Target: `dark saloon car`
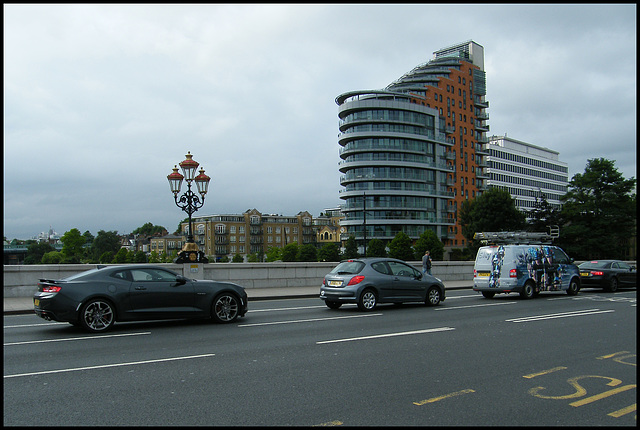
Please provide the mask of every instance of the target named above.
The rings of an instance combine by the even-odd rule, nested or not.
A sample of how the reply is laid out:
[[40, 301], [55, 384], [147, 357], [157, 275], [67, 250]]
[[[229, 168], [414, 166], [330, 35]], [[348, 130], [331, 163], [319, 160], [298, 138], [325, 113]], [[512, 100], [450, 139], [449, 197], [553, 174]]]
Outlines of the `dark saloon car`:
[[342, 261], [328, 274], [324, 277], [320, 292], [320, 297], [329, 308], [337, 309], [344, 303], [356, 303], [359, 309], [365, 311], [373, 310], [380, 303], [423, 302], [427, 305], [434, 306], [445, 300], [445, 289], [443, 283], [437, 278], [421, 272], [415, 268], [400, 260], [387, 258], [361, 258]]
[[591, 287], [602, 288], [610, 292], [615, 292], [619, 286], [636, 286], [636, 275], [637, 277], [636, 267], [619, 260], [598, 260], [596, 261], [590, 261], [582, 263], [578, 266], [580, 270], [581, 283], [582, 287]]
[[34, 295], [34, 308], [36, 315], [47, 320], [66, 322], [80, 326], [91, 332], [105, 332], [117, 321], [132, 321], [166, 319], [210, 318], [219, 323], [230, 323], [247, 313], [247, 295], [243, 287], [232, 283], [207, 280], [193, 280], [161, 267], [146, 265], [132, 265], [130, 266], [102, 266], [59, 280], [51, 280], [41, 279], [37, 286], [37, 291]]

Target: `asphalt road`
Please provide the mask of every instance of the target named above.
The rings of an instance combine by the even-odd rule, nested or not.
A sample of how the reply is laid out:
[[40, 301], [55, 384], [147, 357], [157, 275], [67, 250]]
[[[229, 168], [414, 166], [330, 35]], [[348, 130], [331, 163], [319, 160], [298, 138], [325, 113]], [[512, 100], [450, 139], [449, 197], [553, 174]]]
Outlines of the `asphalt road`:
[[529, 425], [592, 426], [636, 426], [636, 289], [611, 294], [585, 289], [575, 298], [562, 293], [544, 293], [532, 300], [521, 300], [517, 295], [501, 296], [489, 300], [470, 290], [449, 291], [447, 300], [438, 307], [381, 305], [371, 313], [360, 313], [354, 305], [331, 311], [318, 299], [297, 299], [251, 302], [248, 315], [231, 325], [186, 321], [117, 324], [111, 332], [92, 336], [70, 325], [44, 321], [33, 315], [4, 316], [4, 426], [99, 425], [259, 426], [311, 425], [392, 426], [416, 425], [513, 426]]

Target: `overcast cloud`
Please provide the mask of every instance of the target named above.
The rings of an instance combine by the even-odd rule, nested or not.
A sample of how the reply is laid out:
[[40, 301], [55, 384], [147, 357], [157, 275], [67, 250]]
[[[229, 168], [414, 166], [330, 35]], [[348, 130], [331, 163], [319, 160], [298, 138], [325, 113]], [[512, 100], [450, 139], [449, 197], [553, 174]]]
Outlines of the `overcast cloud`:
[[4, 5], [4, 237], [27, 239], [51, 227], [61, 234], [73, 228], [96, 234], [100, 230], [128, 233], [148, 221], [174, 231], [186, 214], [175, 206], [166, 177], [189, 150], [212, 179], [205, 204], [196, 215], [241, 213], [254, 207], [262, 212], [292, 215], [305, 210], [314, 215], [340, 204], [338, 125], [336, 95], [352, 90], [381, 89], [416, 66], [431, 59], [435, 50], [472, 39], [484, 47], [490, 132], [556, 150], [569, 167], [569, 178], [583, 172], [589, 158], [610, 158], [625, 178], [636, 177], [636, 5], [294, 5]]

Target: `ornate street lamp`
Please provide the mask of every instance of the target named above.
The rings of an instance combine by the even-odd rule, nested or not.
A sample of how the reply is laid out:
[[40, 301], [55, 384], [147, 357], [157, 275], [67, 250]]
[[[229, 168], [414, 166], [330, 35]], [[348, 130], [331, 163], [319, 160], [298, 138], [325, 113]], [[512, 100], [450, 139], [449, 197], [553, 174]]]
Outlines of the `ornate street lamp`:
[[[205, 194], [207, 194], [210, 177], [204, 174], [204, 169], [200, 169], [199, 175], [195, 175], [199, 165], [196, 161], [192, 159], [192, 155], [188, 152], [186, 159], [179, 164], [183, 174], [179, 174], [177, 166], [174, 166], [172, 173], [167, 176], [176, 205], [188, 214], [189, 220], [189, 228], [187, 240], [175, 261], [176, 263], [199, 262], [208, 263], [208, 260], [202, 251], [200, 251], [193, 238], [192, 214], [204, 205]], [[186, 180], [188, 189], [185, 193], [178, 197], [183, 179]], [[197, 190], [201, 198], [191, 190], [191, 184], [195, 181]]]

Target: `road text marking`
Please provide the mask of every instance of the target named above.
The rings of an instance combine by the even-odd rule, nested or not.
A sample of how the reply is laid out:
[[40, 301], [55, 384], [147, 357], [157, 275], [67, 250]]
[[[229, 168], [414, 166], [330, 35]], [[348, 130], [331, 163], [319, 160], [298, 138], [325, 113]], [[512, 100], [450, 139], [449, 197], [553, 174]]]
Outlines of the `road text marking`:
[[561, 366], [553, 368], [546, 370], [544, 370], [540, 372], [522, 376], [529, 379], [536, 377], [552, 373], [556, 371], [563, 370], [567, 369], [567, 367]]
[[465, 394], [469, 393], [473, 393], [476, 391], [472, 389], [466, 389], [459, 391], [440, 396], [418, 402], [414, 402], [412, 403], [418, 406], [419, 406], [427, 404], [432, 403], [445, 399]]

